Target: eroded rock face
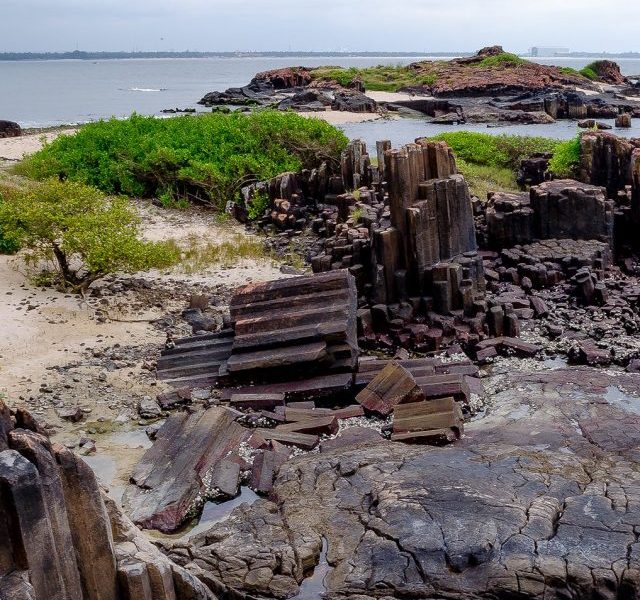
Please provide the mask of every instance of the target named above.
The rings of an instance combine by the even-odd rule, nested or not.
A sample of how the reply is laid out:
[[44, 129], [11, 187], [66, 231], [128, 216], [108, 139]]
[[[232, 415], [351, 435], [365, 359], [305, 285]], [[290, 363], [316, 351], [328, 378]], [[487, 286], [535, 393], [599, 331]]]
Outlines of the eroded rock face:
[[498, 598], [635, 598], [640, 591], [637, 528], [640, 524], [640, 475], [637, 463], [640, 438], [640, 376], [626, 374], [612, 375], [588, 368], [505, 375], [487, 417], [468, 425], [466, 439], [449, 448], [418, 448], [382, 442], [375, 445], [300, 457], [281, 468], [272, 499], [236, 509], [231, 518], [195, 539], [191, 548], [177, 547], [172, 553], [193, 571], [200, 569], [232, 586], [255, 593], [284, 598], [296, 590], [306, 568], [318, 560], [323, 536], [328, 544], [327, 560], [332, 568], [325, 579], [327, 598], [406, 598], [443, 597], [463, 599]]

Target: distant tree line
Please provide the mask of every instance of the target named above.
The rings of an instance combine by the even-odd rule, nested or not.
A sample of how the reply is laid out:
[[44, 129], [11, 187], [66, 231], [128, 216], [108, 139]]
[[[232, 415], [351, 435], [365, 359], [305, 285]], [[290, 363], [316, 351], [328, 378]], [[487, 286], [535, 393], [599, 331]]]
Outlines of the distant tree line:
[[291, 51], [251, 52], [200, 52], [190, 51], [168, 52], [88, 52], [75, 50], [70, 52], [8, 52], [0, 53], [0, 60], [7, 61], [52, 60], [63, 60], [67, 59], [84, 60], [127, 59], [190, 58], [231, 58], [254, 57], [376, 57], [405, 57], [440, 56], [444, 57], [451, 56], [467, 56], [472, 53], [466, 52], [375, 52], [296, 52]]

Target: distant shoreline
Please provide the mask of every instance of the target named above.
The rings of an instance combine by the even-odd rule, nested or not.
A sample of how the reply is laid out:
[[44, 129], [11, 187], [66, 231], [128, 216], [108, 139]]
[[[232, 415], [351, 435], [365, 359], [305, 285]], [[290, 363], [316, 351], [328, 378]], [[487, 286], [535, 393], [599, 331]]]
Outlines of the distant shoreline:
[[399, 57], [439, 57], [446, 58], [456, 56], [469, 56], [473, 54], [468, 52], [453, 53], [449, 52], [320, 52], [214, 52], [92, 52], [74, 51], [70, 52], [40, 53], [33, 52], [19, 53], [0, 53], [0, 61], [31, 61], [54, 60], [106, 60], [129, 59], [195, 58], [282, 58], [299, 57], [303, 58], [326, 57], [353, 57], [357, 58], [376, 57], [388, 58]]
[[[413, 57], [418, 58], [425, 57], [442, 58], [471, 56], [474, 52], [386, 52], [382, 51], [372, 52], [316, 52], [300, 51], [234, 52], [199, 52], [189, 51], [167, 52], [163, 51], [153, 52], [97, 52], [71, 51], [69, 52], [0, 52], [0, 61], [35, 61], [58, 60], [107, 60], [130, 59], [203, 58], [285, 58], [298, 57], [302, 58], [331, 57], [352, 57], [356, 58], [379, 57], [383, 58], [404, 57]], [[522, 57], [537, 59], [572, 58], [576, 59], [593, 58], [620, 59], [640, 59], [640, 52], [610, 53], [574, 52], [556, 54], [551, 56], [533, 56], [529, 54], [521, 54]]]

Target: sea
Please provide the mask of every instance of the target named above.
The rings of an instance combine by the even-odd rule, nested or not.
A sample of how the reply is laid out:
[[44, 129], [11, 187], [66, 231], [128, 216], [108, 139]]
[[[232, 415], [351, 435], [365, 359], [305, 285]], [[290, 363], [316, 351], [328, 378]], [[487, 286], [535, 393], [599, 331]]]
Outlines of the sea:
[[[0, 118], [16, 121], [26, 128], [40, 128], [89, 122], [112, 117], [123, 118], [134, 112], [147, 115], [163, 115], [162, 109], [191, 108], [204, 111], [196, 102], [206, 93], [246, 85], [257, 72], [281, 67], [302, 65], [311, 67], [326, 65], [365, 67], [381, 64], [406, 64], [431, 57], [318, 57], [304, 57], [270, 58], [264, 57], [83, 60], [17, 61], [0, 61]], [[340, 126], [350, 138], [361, 138], [370, 144], [379, 139], [390, 139], [394, 145], [406, 143], [420, 137], [458, 129], [485, 131], [492, 133], [532, 134], [567, 139], [576, 135], [576, 124], [567, 121], [549, 125], [488, 127], [484, 125], [433, 125], [420, 118], [404, 118], [344, 125]], [[538, 63], [581, 68], [595, 59], [556, 58], [537, 58]], [[640, 75], [640, 59], [619, 59], [622, 72], [628, 75]], [[640, 122], [620, 134], [636, 137], [640, 136]]]

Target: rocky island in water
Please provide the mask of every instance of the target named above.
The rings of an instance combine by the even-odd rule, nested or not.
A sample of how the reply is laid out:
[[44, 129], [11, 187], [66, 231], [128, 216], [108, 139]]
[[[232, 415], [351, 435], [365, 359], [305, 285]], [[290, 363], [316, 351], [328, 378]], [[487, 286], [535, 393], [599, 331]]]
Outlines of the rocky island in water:
[[[15, 255], [0, 262], [6, 299], [2, 314], [15, 341], [3, 348], [7, 396], [0, 400], [0, 599], [7, 600], [455, 599], [460, 600], [630, 599], [640, 597], [640, 172], [640, 140], [623, 138], [598, 126], [598, 119], [613, 119], [621, 131], [640, 115], [640, 87], [605, 60], [581, 72], [525, 62], [495, 46], [468, 58], [357, 70], [289, 68], [258, 74], [246, 87], [208, 93], [200, 102], [216, 114], [178, 117], [158, 126], [151, 117], [89, 125], [0, 172], [0, 242]], [[341, 112], [426, 115], [437, 123], [548, 123], [560, 118], [581, 121], [585, 131], [570, 142], [472, 134], [426, 139], [395, 148], [384, 138], [372, 147], [289, 112]], [[81, 221], [61, 225], [58, 237], [28, 231], [28, 213], [45, 195], [84, 199], [79, 213], [87, 213], [100, 200], [81, 191], [87, 182], [103, 193], [132, 195], [141, 241], [117, 229], [120, 242], [107, 247], [111, 263], [79, 234]], [[62, 280], [22, 279], [10, 265], [38, 247], [32, 238], [50, 241]], [[233, 148], [223, 167], [207, 156], [188, 162], [189, 126], [212, 122], [205, 133], [221, 152]], [[129, 146], [154, 126], [182, 132], [177, 150], [158, 128], [140, 154]], [[20, 137], [20, 127], [0, 120], [0, 137]], [[282, 172], [265, 171], [267, 145], [274, 165], [298, 165]], [[154, 250], [163, 260], [141, 261]], [[123, 247], [137, 248], [126, 263]], [[101, 161], [112, 152], [118, 167]], [[14, 202], [25, 214], [10, 213]]]

